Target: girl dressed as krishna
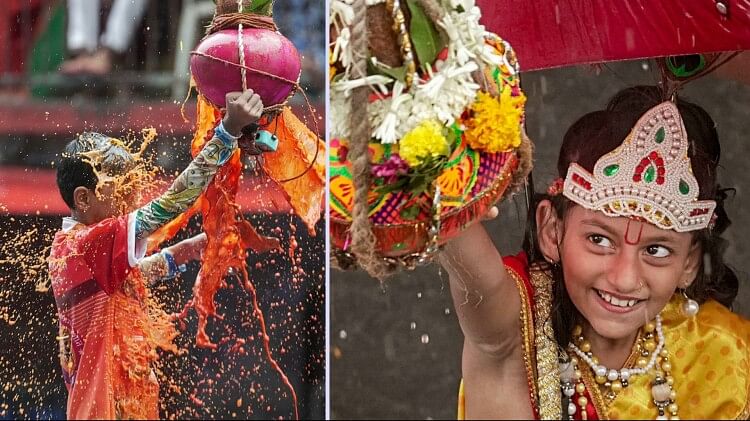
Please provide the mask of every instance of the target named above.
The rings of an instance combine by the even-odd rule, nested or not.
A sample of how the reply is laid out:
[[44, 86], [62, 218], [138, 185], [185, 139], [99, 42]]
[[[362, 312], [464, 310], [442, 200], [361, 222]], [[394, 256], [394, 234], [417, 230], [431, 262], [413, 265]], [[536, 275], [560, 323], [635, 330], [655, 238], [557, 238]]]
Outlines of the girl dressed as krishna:
[[750, 360], [750, 323], [728, 309], [737, 293], [738, 280], [722, 261], [720, 235], [729, 223], [722, 205], [723, 193], [716, 182], [720, 148], [713, 120], [701, 107], [683, 100], [666, 100], [658, 87], [636, 87], [619, 92], [603, 110], [587, 114], [572, 125], [564, 137], [558, 162], [559, 179], [535, 206], [535, 243], [517, 256], [501, 257], [481, 224], [473, 225], [446, 246], [439, 259], [450, 275], [451, 290], [465, 340], [462, 361], [463, 380], [459, 400], [459, 418], [568, 419], [740, 419], [749, 418]]

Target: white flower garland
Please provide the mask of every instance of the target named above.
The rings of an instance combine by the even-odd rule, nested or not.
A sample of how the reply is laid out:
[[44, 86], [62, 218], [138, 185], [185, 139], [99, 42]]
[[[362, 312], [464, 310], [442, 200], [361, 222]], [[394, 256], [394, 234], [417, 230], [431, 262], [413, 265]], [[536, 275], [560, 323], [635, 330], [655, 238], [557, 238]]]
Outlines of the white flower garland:
[[[350, 30], [352, 22], [351, 0], [333, 0], [331, 4], [332, 21], [340, 35], [334, 44], [332, 58], [341, 62], [345, 69], [342, 77], [331, 83], [332, 137], [347, 139], [350, 133], [347, 98], [353, 89], [364, 85], [383, 98], [368, 105], [368, 113], [373, 129], [373, 137], [384, 143], [395, 143], [423, 121], [433, 119], [450, 126], [474, 100], [480, 88], [473, 80], [472, 73], [480, 68], [480, 64], [495, 66], [505, 64], [511, 72], [518, 71], [490, 46], [484, 40], [495, 35], [486, 31], [479, 21], [481, 13], [473, 0], [445, 0], [441, 2], [447, 12], [444, 17], [437, 25], [444, 30], [448, 37], [448, 54], [446, 60], [437, 60], [434, 72], [428, 68], [428, 80], [418, 80], [411, 91], [406, 91], [403, 83], [386, 76], [371, 76], [354, 80], [348, 78], [353, 55], [349, 44]], [[367, 0], [368, 6], [384, 2], [384, 0]], [[393, 83], [391, 90], [385, 86]]]

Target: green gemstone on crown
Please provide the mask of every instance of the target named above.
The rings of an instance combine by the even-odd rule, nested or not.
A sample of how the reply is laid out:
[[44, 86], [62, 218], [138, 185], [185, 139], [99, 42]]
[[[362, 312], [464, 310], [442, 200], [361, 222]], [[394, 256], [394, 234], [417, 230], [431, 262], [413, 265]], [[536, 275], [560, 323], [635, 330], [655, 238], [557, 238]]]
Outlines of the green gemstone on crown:
[[688, 183], [681, 179], [679, 183], [679, 190], [681, 194], [686, 195], [690, 192], [690, 188], [688, 184]]
[[655, 137], [655, 141], [660, 144], [661, 143], [665, 140], [665, 131], [664, 127], [660, 127], [657, 131]]
[[618, 164], [613, 164], [608, 166], [603, 170], [603, 171], [606, 176], [611, 177], [615, 175], [616, 175], [620, 168]]
[[655, 180], [656, 170], [654, 166], [653, 165], [649, 165], [649, 166], [645, 172], [644, 179], [647, 183], [651, 183]]

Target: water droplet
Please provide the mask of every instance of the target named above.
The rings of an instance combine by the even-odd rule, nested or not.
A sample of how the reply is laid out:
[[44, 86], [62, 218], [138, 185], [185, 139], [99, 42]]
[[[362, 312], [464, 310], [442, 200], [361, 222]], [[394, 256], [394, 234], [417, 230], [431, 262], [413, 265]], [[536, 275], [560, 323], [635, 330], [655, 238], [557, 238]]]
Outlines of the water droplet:
[[445, 308], [444, 313], [445, 311], [445, 315], [449, 315], [451, 312], [452, 311], [448, 308]]
[[416, 328], [416, 322], [411, 322], [410, 324], [410, 328], [411, 330], [415, 330]]
[[430, 339], [428, 334], [423, 334], [421, 337], [421, 343], [424, 344], [428, 344]]
[[420, 292], [418, 293], [417, 294], [417, 298], [420, 299], [422, 298], [422, 293]]
[[345, 330], [341, 330], [339, 333], [340, 340], [341, 339], [346, 339], [348, 335], [346, 331]]

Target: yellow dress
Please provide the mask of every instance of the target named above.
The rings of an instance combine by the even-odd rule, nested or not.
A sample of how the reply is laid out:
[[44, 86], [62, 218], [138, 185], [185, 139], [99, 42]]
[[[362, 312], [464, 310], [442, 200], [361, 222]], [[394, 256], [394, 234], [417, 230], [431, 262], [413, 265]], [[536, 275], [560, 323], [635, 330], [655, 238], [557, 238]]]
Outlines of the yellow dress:
[[[679, 416], [683, 419], [747, 419], [750, 415], [750, 322], [735, 314], [717, 302], [710, 300], [701, 305], [699, 313], [693, 317], [684, 316], [681, 311], [682, 297], [674, 296], [661, 313], [663, 330], [675, 381], [673, 387], [677, 394], [676, 401], [679, 407]], [[536, 272], [530, 277], [522, 265], [510, 265], [505, 264], [518, 286], [523, 305], [521, 317], [525, 351], [527, 358], [527, 375], [530, 381], [530, 400], [537, 414], [561, 410], [557, 408], [543, 408], [545, 401], [542, 397], [545, 391], [549, 394], [560, 394], [559, 375], [556, 383], [537, 376], [537, 344], [534, 334], [541, 326], [533, 326], [541, 303], [538, 288], [541, 282], [549, 281], [548, 277]], [[594, 384], [586, 382], [587, 389], [591, 395], [599, 419], [654, 419], [658, 413], [651, 396], [651, 375], [633, 377], [628, 387], [623, 389], [612, 401], [605, 399]], [[459, 391], [458, 419], [465, 419], [463, 383]]]

